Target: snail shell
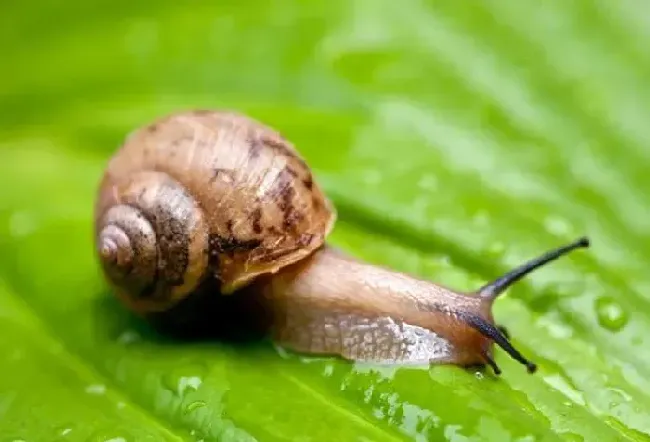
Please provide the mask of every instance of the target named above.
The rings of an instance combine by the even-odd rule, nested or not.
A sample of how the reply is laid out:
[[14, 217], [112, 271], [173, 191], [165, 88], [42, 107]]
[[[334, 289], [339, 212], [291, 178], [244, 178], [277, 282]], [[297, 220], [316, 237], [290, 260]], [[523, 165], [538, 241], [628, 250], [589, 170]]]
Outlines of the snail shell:
[[146, 313], [166, 310], [187, 296], [206, 278], [216, 278], [220, 283], [221, 294], [231, 294], [260, 275], [274, 273], [286, 266], [300, 260], [322, 246], [336, 219], [336, 212], [314, 179], [309, 168], [293, 146], [277, 132], [241, 114], [216, 111], [189, 111], [167, 116], [132, 133], [110, 161], [100, 184], [95, 210], [95, 239], [102, 267], [117, 295], [135, 312]]

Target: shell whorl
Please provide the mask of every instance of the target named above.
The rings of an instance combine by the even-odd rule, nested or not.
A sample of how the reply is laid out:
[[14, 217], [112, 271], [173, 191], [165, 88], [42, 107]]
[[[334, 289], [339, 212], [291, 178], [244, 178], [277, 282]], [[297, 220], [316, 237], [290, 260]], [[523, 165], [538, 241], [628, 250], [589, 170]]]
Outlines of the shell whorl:
[[105, 272], [119, 296], [135, 310], [148, 312], [168, 309], [194, 289], [205, 278], [211, 276], [218, 280], [220, 294], [231, 294], [249, 283], [259, 275], [273, 273], [304, 258], [322, 245], [334, 224], [337, 213], [314, 179], [308, 166], [292, 145], [274, 130], [244, 115], [225, 111], [186, 111], [163, 117], [133, 132], [110, 160], [100, 187], [96, 208], [97, 251]]
[[98, 219], [96, 244], [101, 264], [110, 282], [116, 289], [118, 296], [134, 310], [140, 312], [165, 310], [194, 289], [205, 275], [208, 264], [208, 229], [201, 209], [181, 185], [161, 172], [143, 172], [131, 176], [127, 181], [115, 185], [113, 192], [103, 194], [100, 198], [102, 216]]

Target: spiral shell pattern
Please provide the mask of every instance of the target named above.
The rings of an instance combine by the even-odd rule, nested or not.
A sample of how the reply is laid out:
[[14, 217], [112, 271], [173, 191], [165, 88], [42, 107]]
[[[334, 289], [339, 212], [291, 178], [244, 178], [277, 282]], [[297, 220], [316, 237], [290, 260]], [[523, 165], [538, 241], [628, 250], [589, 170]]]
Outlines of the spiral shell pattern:
[[134, 131], [111, 159], [100, 186], [95, 210], [96, 249], [105, 274], [118, 296], [137, 312], [165, 311], [193, 291], [206, 278], [214, 278], [219, 282], [220, 294], [231, 294], [261, 274], [272, 273], [307, 256], [323, 244], [336, 219], [336, 212], [315, 181], [309, 168], [291, 144], [275, 131], [244, 115], [218, 111], [189, 111], [170, 115]]
[[115, 188], [115, 192], [103, 196], [102, 206], [106, 208], [98, 224], [97, 245], [101, 263], [110, 281], [117, 289], [117, 294], [136, 311], [153, 311], [160, 310], [181, 298], [196, 287], [203, 277], [208, 265], [207, 249], [208, 245], [208, 230], [202, 211], [183, 187], [164, 174], [155, 172], [143, 172], [132, 176], [130, 180]]

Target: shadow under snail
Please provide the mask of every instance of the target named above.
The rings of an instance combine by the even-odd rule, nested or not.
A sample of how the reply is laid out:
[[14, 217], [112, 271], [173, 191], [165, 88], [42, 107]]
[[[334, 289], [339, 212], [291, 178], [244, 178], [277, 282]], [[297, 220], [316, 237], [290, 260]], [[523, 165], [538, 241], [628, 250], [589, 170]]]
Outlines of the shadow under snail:
[[132, 132], [109, 162], [101, 182], [95, 206], [95, 247], [105, 276], [115, 295], [133, 312], [144, 317], [171, 310], [208, 281], [212, 290], [208, 297], [236, 296], [243, 291], [253, 292], [271, 316], [270, 338], [283, 348], [306, 354], [338, 356], [348, 360], [396, 364], [455, 364], [461, 366], [491, 366], [496, 374], [502, 373], [492, 357], [495, 343], [532, 373], [537, 367], [513, 347], [504, 328], [495, 325], [491, 311], [494, 300], [507, 288], [533, 270], [577, 248], [590, 246], [587, 237], [542, 254], [472, 293], [461, 293], [412, 276], [356, 260], [325, 243], [338, 215], [297, 150], [276, 131], [242, 114], [224, 111], [196, 110], [179, 112], [161, 118]]

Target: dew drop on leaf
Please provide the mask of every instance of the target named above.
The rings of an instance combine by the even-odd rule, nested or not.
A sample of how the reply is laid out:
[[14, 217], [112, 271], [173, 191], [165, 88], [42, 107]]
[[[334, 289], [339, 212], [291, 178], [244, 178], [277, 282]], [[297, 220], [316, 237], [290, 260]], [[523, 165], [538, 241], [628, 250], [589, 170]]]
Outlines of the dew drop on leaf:
[[612, 298], [604, 296], [597, 299], [595, 305], [598, 321], [601, 326], [611, 331], [618, 331], [626, 325], [628, 320], [628, 314], [618, 302]]

